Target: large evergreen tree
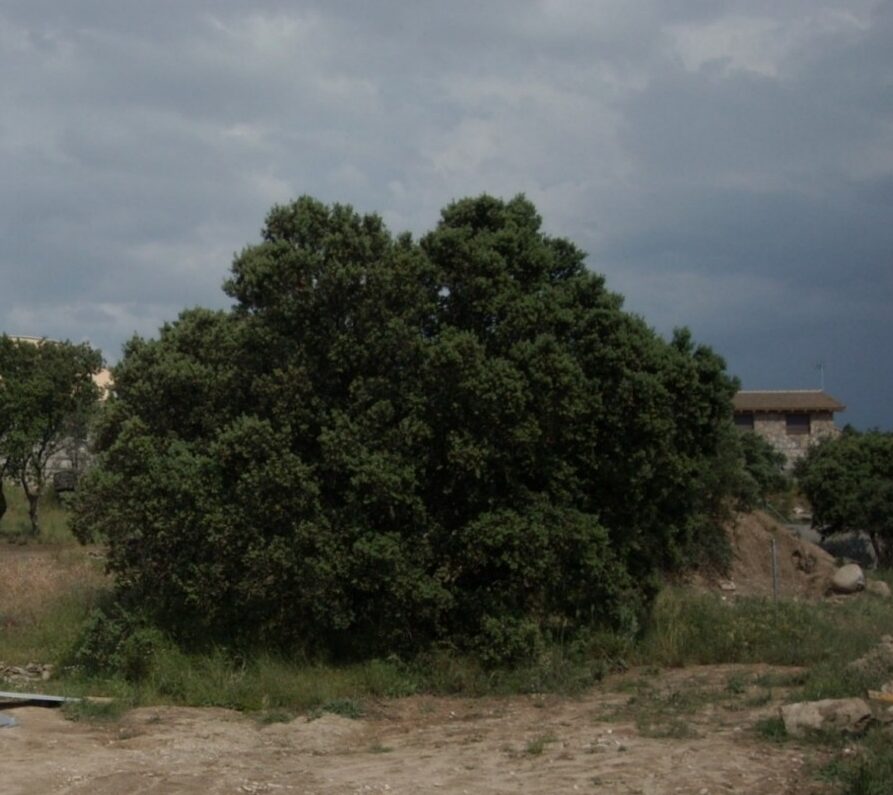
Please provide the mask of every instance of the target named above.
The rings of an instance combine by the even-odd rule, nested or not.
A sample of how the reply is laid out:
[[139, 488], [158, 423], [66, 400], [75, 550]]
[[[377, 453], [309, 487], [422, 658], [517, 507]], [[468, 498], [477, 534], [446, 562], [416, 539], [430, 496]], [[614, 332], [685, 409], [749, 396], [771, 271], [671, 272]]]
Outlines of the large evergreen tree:
[[236, 301], [231, 312], [186, 311], [154, 340], [132, 339], [115, 374], [116, 393], [99, 438], [100, 462], [81, 497], [77, 532], [107, 537], [122, 598], [136, 597], [158, 620], [183, 636], [233, 640], [252, 638], [291, 647], [365, 653], [416, 649], [443, 639], [502, 658], [529, 654], [553, 627], [567, 634], [598, 625], [634, 627], [662, 569], [677, 566], [704, 538], [721, 493], [705, 487], [735, 389], [719, 358], [681, 332], [669, 344], [627, 312], [572, 243], [545, 235], [533, 206], [521, 196], [507, 202], [484, 196], [450, 204], [437, 227], [419, 241], [390, 235], [379, 218], [305, 198], [270, 211], [261, 242], [237, 255], [224, 290]]

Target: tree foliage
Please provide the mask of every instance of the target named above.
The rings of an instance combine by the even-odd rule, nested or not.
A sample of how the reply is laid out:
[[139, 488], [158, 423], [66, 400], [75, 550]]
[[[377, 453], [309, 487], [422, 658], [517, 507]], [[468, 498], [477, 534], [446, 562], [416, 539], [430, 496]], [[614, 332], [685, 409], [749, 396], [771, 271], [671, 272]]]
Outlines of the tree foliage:
[[754, 504], [758, 501], [787, 488], [789, 484], [785, 471], [786, 457], [759, 434], [751, 432], [739, 433], [739, 437], [743, 461], [743, 469], [750, 482], [747, 492], [750, 496], [750, 503]]
[[182, 637], [248, 640], [347, 654], [413, 650], [442, 639], [503, 659], [530, 655], [551, 631], [568, 635], [600, 625], [634, 628], [661, 570], [679, 565], [710, 529], [721, 491], [701, 488], [715, 458], [734, 389], [720, 358], [682, 331], [667, 343], [621, 305], [571, 242], [544, 234], [534, 207], [521, 196], [507, 202], [484, 196], [450, 204], [436, 228], [419, 241], [389, 234], [378, 217], [304, 198], [269, 212], [261, 241], [237, 255], [224, 291], [236, 301], [232, 311], [188, 310], [151, 340], [133, 338], [114, 373], [116, 392], [99, 434], [100, 460], [81, 495], [75, 528], [82, 537], [105, 536], [120, 588]]
[[798, 465], [796, 472], [800, 487], [812, 506], [814, 523], [827, 535], [839, 532], [862, 531], [868, 533], [879, 562], [889, 565], [893, 560], [893, 434], [875, 431], [860, 433], [847, 429], [840, 437], [826, 439], [810, 449]]
[[29, 503], [29, 516], [34, 536], [39, 533], [39, 502], [44, 489], [49, 461], [73, 438], [83, 436], [87, 420], [96, 407], [98, 394], [92, 377], [102, 366], [101, 354], [88, 345], [54, 341], [26, 342], [2, 335], [0, 339], [0, 518], [6, 506], [2, 493], [3, 478], [10, 477], [18, 481], [24, 489]]

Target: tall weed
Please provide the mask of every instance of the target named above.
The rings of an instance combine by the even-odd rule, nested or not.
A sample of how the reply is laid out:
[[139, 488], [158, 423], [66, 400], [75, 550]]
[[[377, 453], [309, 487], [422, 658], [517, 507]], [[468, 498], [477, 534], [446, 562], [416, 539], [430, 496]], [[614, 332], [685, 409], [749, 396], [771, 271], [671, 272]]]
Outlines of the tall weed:
[[637, 658], [640, 662], [668, 666], [727, 663], [757, 663], [808, 666], [825, 663], [840, 665], [859, 656], [876, 643], [882, 634], [893, 633], [893, 611], [887, 603], [878, 599], [856, 598], [841, 604], [744, 599], [725, 601], [712, 594], [699, 594], [676, 588], [664, 590], [656, 601], [649, 626], [637, 650]]

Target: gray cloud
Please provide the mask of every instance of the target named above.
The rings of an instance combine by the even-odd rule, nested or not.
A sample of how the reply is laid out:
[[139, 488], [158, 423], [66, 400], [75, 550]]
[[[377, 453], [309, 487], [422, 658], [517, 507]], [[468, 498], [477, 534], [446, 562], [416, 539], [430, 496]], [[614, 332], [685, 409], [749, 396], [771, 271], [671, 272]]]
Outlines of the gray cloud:
[[817, 0], [659, 3], [612, 0], [502, 0], [490, 3], [236, 2], [232, 0], [171, 0], [139, 5], [107, 0], [6, 0], [0, 12], [0, 329], [92, 340], [113, 359], [131, 332], [149, 334], [187, 305], [226, 306], [220, 287], [233, 253], [255, 239], [269, 205], [305, 193], [379, 212], [395, 230], [425, 231], [448, 200], [483, 191], [509, 196], [523, 190], [536, 202], [551, 233], [567, 235], [590, 252], [590, 264], [662, 333], [684, 324], [726, 356], [730, 369], [753, 387], [813, 386], [817, 358], [826, 360], [828, 388], [851, 406], [847, 417], [857, 424], [892, 425], [893, 375], [882, 366], [893, 326], [888, 308], [893, 294], [893, 110], [888, 93], [893, 61], [893, 2], [872, 0]]

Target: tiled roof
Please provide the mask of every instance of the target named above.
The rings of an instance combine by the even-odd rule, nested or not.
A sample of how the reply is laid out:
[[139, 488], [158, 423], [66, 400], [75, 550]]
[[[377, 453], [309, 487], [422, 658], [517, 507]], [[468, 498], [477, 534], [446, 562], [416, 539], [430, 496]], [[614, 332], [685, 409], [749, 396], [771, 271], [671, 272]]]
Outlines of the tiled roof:
[[845, 410], [846, 406], [822, 390], [772, 390], [758, 391], [739, 391], [732, 400], [735, 412], [780, 411], [796, 412], [801, 411], [828, 411], [835, 412]]

